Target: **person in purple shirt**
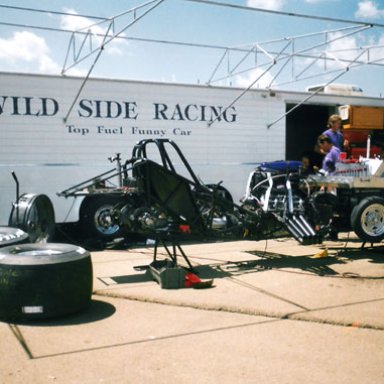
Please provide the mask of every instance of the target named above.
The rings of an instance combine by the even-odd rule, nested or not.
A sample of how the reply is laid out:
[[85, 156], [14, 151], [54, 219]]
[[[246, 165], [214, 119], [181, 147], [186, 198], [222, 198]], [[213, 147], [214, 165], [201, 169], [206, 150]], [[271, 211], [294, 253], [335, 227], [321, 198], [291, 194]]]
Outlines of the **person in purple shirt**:
[[349, 144], [347, 140], [344, 140], [343, 135], [340, 131], [342, 119], [339, 115], [334, 114], [329, 117], [327, 125], [328, 129], [322, 133], [322, 135], [326, 135], [330, 138], [333, 145], [340, 149], [340, 151], [344, 151], [344, 148], [348, 148]]
[[329, 174], [333, 174], [336, 168], [336, 164], [339, 160], [341, 151], [338, 147], [334, 145], [329, 137], [325, 135], [321, 135], [318, 140], [319, 145], [321, 149], [325, 154], [322, 164], [322, 169]]

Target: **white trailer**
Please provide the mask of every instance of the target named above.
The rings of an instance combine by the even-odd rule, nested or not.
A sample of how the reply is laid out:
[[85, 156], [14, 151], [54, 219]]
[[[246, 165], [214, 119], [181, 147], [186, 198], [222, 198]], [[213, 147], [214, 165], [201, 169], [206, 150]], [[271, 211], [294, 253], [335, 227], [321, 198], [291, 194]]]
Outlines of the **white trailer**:
[[107, 159], [119, 153], [124, 160], [130, 158], [133, 146], [140, 140], [151, 138], [169, 138], [176, 142], [183, 152], [197, 175], [206, 183], [216, 183], [222, 181], [237, 203], [245, 191], [245, 184], [249, 173], [259, 162], [284, 159], [299, 159], [302, 152], [313, 147], [316, 137], [324, 130], [328, 115], [335, 112], [340, 105], [356, 105], [383, 106], [383, 99], [374, 98], [317, 94], [290, 113], [286, 113], [310, 95], [305, 92], [289, 92], [265, 90], [249, 90], [232, 105], [243, 91], [237, 88], [99, 79], [89, 79], [81, 91], [83, 80], [79, 78], [11, 73], [0, 73], [0, 127], [1, 141], [0, 164], [0, 225], [7, 225], [12, 205], [16, 198], [16, 188], [11, 173], [15, 171], [20, 183], [20, 193], [35, 193], [47, 195], [53, 203], [57, 223], [78, 221], [81, 199], [57, 197], [57, 192], [114, 167]]

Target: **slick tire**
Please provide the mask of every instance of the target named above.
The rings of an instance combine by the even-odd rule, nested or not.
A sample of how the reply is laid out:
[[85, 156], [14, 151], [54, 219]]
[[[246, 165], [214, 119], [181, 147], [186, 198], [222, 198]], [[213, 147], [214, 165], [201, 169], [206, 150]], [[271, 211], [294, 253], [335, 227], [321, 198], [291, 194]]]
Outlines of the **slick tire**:
[[74, 245], [50, 243], [52, 244], [23, 244], [0, 248], [0, 318], [10, 320], [46, 319], [67, 315], [81, 310], [90, 303], [92, 292], [93, 276], [91, 259], [88, 251]]
[[18, 228], [8, 227], [0, 227], [0, 248], [13, 245], [24, 243], [28, 242], [29, 237], [27, 233], [26, 233], [22, 230]]

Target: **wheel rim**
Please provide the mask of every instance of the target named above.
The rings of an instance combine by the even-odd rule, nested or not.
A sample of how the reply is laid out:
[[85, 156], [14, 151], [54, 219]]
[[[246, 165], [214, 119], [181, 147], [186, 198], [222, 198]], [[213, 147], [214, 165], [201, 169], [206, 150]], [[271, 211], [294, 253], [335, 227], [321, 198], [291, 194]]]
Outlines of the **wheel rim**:
[[14, 208], [11, 214], [10, 225], [18, 227], [28, 233], [30, 242], [33, 243], [47, 243], [52, 238], [55, 226], [55, 220], [53, 207], [51, 201], [46, 195], [24, 194], [20, 198], [17, 204], [17, 208]]
[[374, 237], [381, 236], [384, 232], [384, 206], [380, 204], [372, 204], [365, 209], [362, 213], [361, 218], [361, 226], [366, 234]]
[[112, 206], [101, 206], [95, 213], [94, 218], [94, 222], [96, 230], [101, 233], [105, 235], [112, 235], [119, 231], [119, 225], [115, 224], [112, 216], [113, 208]]
[[30, 210], [27, 225], [28, 232], [34, 241], [32, 242], [43, 242], [41, 243], [47, 242], [50, 235], [49, 230], [46, 219], [44, 216], [44, 212], [40, 211], [34, 204]]

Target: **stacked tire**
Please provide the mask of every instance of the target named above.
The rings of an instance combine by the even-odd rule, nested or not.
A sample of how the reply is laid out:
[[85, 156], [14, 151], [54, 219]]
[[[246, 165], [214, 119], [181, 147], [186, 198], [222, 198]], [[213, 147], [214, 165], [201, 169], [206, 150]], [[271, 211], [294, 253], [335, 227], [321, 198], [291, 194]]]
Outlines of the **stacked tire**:
[[0, 319], [12, 320], [46, 319], [75, 313], [86, 307], [90, 302], [92, 293], [93, 277], [91, 258], [89, 252], [78, 246], [66, 244], [45, 243], [47, 244], [17, 244], [0, 248]]

